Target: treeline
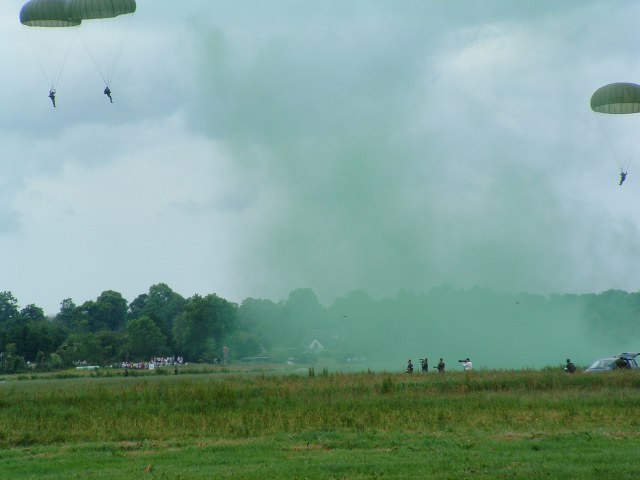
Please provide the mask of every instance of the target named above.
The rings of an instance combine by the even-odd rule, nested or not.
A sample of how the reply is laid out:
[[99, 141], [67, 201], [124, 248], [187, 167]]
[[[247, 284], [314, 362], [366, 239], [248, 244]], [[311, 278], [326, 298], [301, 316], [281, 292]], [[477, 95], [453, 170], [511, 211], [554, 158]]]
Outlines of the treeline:
[[338, 299], [328, 307], [322, 306], [311, 289], [296, 289], [283, 301], [249, 298], [238, 304], [212, 294], [185, 298], [163, 283], [151, 286], [148, 291], [129, 302], [116, 291], [105, 291], [95, 299], [78, 305], [71, 299], [62, 300], [58, 314], [47, 317], [41, 308], [32, 304], [22, 308], [10, 291], [0, 292], [0, 372], [15, 372], [30, 368], [54, 369], [68, 367], [81, 362], [97, 365], [117, 364], [124, 361], [146, 361], [157, 356], [180, 356], [190, 362], [214, 362], [223, 358], [223, 349], [227, 347], [232, 361], [250, 357], [267, 357], [272, 361], [311, 361], [319, 355], [331, 356], [337, 362], [366, 361], [373, 363], [387, 358], [397, 363], [411, 352], [434, 356], [448, 354], [481, 355], [489, 365], [510, 357], [527, 357], [533, 364], [564, 354], [558, 352], [584, 350], [584, 342], [626, 342], [630, 345], [640, 337], [640, 294], [613, 290], [597, 294], [543, 296], [526, 294], [506, 294], [479, 288], [468, 290], [440, 287], [423, 294], [402, 290], [393, 298], [375, 299], [363, 292], [354, 291]]
[[17, 299], [8, 291], [0, 293], [0, 341], [1, 369], [6, 372], [21, 371], [28, 363], [40, 368], [60, 368], [83, 362], [95, 365], [105, 365], [128, 361], [148, 360], [153, 357], [179, 354], [190, 361], [212, 361], [221, 355], [222, 343], [228, 341], [244, 350], [255, 351], [258, 344], [249, 345], [250, 339], [242, 334], [238, 326], [238, 306], [214, 294], [184, 298], [165, 284], [152, 285], [147, 293], [139, 295], [130, 303], [114, 290], [105, 291], [96, 299], [76, 305], [72, 299], [62, 300], [59, 313], [48, 319], [42, 309], [35, 305], [19, 308]]
[[128, 362], [147, 361], [155, 357], [180, 356], [186, 361], [211, 363], [221, 361], [227, 349], [232, 360], [264, 355], [267, 351], [274, 360], [283, 361], [295, 354], [299, 358], [305, 349], [300, 347], [301, 338], [311, 324], [322, 324], [322, 308], [311, 290], [303, 289], [292, 292], [287, 300], [276, 303], [268, 300], [247, 299], [240, 305], [213, 294], [185, 298], [171, 289], [168, 285], [162, 283], [151, 286], [148, 291], [129, 302], [118, 292], [111, 290], [105, 291], [96, 298], [78, 305], [70, 298], [62, 300], [58, 314], [47, 317], [42, 308], [32, 304], [20, 308], [17, 298], [9, 291], [0, 292], [0, 372], [15, 372], [30, 368], [48, 369], [65, 368], [79, 363], [102, 366]]

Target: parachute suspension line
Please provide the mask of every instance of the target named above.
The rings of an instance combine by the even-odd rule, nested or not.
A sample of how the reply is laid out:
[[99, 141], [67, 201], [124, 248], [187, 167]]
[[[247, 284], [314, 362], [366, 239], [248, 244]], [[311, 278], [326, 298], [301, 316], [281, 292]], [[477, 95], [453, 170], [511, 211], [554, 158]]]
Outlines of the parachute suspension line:
[[133, 14], [131, 14], [122, 16], [122, 32], [117, 36], [121, 38], [116, 38], [115, 31], [111, 30], [115, 37], [111, 40], [115, 46], [115, 51], [111, 67], [111, 74], [109, 79], [108, 77], [108, 83], [111, 83], [115, 74], [118, 65], [126, 42], [129, 31], [130, 24], [133, 18]]
[[640, 114], [617, 116], [613, 117], [608, 114], [596, 113], [598, 126], [607, 145], [609, 152], [609, 156], [618, 168], [623, 172], [627, 172], [638, 151], [640, 144], [635, 138], [635, 133], [640, 127]]
[[37, 51], [36, 45], [29, 34], [26, 29], [29, 28], [35, 28], [23, 26], [23, 30], [28, 41], [33, 51], [39, 67], [46, 84], [50, 90], [55, 90], [56, 85], [56, 81], [48, 75], [45, 67], [43, 61]]
[[70, 15], [68, 0], [29, 0], [20, 10], [20, 22], [24, 27], [25, 34], [49, 87], [53, 92], [60, 79], [77, 33], [77, 27], [81, 24], [80, 20]]
[[624, 167], [623, 172], [627, 173], [630, 166], [632, 160], [635, 156], [636, 153], [638, 149], [638, 143], [635, 143], [632, 150], [625, 163], [624, 162]]
[[85, 47], [86, 52], [88, 53], [96, 69], [96, 70], [106, 86], [110, 86], [106, 76], [105, 75], [99, 65], [100, 65], [96, 57], [92, 51], [87, 45], [86, 40], [85, 42], [83, 38], [83, 43]]
[[[58, 45], [55, 52], [51, 50], [44, 52], [40, 52], [43, 46], [59, 40], [51, 37], [51, 32], [47, 31], [44, 27], [30, 27], [24, 26], [23, 30], [32, 49], [36, 58], [39, 67], [45, 81], [49, 88], [55, 90], [57, 87], [69, 56], [78, 31], [77, 29], [72, 29], [71, 38], [66, 39], [68, 45], [63, 42]], [[64, 34], [69, 36], [69, 31]], [[56, 58], [47, 58], [52, 56]]]
[[64, 67], [68, 59], [73, 45], [78, 32], [78, 28], [74, 29], [72, 38], [69, 46], [64, 53], [64, 57], [62, 58], [62, 62], [58, 71], [57, 75], [55, 79], [55, 85], [57, 86], [61, 77]]
[[626, 171], [625, 166], [628, 167], [630, 160], [624, 161], [618, 158], [616, 142], [612, 138], [608, 131], [605, 127], [605, 123], [608, 119], [603, 118], [608, 114], [596, 113], [597, 118], [596, 122], [607, 145], [610, 152], [608, 155], [618, 168], [622, 171]]
[[82, 33], [83, 42], [84, 46], [105, 86], [110, 87], [123, 51], [133, 14], [128, 14], [112, 18], [87, 20], [80, 29], [85, 29]]

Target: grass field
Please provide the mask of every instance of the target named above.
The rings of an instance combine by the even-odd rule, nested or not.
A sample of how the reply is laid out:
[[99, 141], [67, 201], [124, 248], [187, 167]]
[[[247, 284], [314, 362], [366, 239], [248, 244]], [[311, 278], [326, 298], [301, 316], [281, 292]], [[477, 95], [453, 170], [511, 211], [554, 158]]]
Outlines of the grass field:
[[307, 372], [293, 375], [255, 372], [214, 371], [204, 374], [152, 375], [125, 378], [121, 375], [60, 378], [5, 377], [0, 386], [0, 478], [21, 479], [138, 479], [152, 478], [175, 479], [252, 478], [277, 479], [347, 479], [396, 478], [475, 479], [516, 478], [635, 479], [640, 471], [640, 372], [629, 371], [598, 375], [579, 373], [570, 376], [559, 370], [416, 374]]

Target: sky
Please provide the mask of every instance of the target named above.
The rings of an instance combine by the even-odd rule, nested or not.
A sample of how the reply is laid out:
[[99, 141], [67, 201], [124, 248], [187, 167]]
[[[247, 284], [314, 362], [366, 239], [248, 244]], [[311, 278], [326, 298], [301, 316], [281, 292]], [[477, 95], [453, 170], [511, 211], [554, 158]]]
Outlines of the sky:
[[[141, 0], [129, 25], [112, 85], [113, 105], [102, 94], [104, 85], [81, 39], [73, 43], [57, 87], [57, 108], [47, 99], [48, 86], [27, 33], [17, 19], [23, 1], [5, 0], [0, 4], [1, 88], [0, 129], [0, 291], [12, 291], [21, 306], [35, 304], [54, 315], [65, 297], [81, 304], [107, 290], [119, 291], [129, 302], [158, 282], [185, 296], [213, 293], [238, 303], [248, 297], [281, 300], [297, 287], [311, 287], [325, 305], [355, 289], [380, 297], [394, 295], [402, 288], [424, 293], [440, 285], [535, 293], [595, 293], [610, 289], [639, 290], [640, 272], [634, 263], [640, 252], [640, 159], [632, 158], [626, 183], [618, 186], [619, 163], [588, 102], [594, 90], [607, 83], [640, 81], [637, 26], [640, 4], [621, 0], [536, 1], [526, 5], [506, 0], [471, 2], [339, 0], [245, 0]], [[87, 27], [81, 38], [95, 37]]]

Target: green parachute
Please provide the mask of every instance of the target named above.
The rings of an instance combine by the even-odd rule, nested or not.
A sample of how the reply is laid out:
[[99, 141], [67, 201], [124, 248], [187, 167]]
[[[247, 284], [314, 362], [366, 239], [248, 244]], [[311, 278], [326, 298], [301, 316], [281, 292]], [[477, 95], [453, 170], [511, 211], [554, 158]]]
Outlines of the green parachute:
[[97, 70], [108, 89], [114, 75], [124, 44], [130, 20], [136, 10], [136, 0], [30, 0], [22, 6], [20, 13], [20, 22], [25, 28], [27, 35], [49, 87], [54, 94], [76, 35], [80, 32], [82, 40]]
[[72, 17], [69, 0], [32, 0], [23, 5], [20, 11], [20, 22], [25, 28], [27, 36], [36, 56], [41, 69], [51, 90], [55, 91], [63, 70], [65, 63], [81, 22], [79, 19]]
[[136, 0], [68, 0], [71, 16], [82, 22], [80, 35], [88, 53], [91, 57], [94, 64], [106, 87], [110, 86], [118, 64], [125, 42], [130, 21], [136, 10]]
[[591, 107], [594, 112], [608, 114], [631, 114], [640, 113], [640, 85], [632, 83], [612, 83], [599, 88], [594, 93], [591, 98]]
[[599, 125], [603, 132], [604, 136], [608, 142], [614, 158], [622, 173], [627, 171], [637, 149], [640, 137], [640, 89], [640, 85], [634, 83], [618, 82], [602, 86], [593, 93], [590, 102], [592, 111], [596, 113]]

